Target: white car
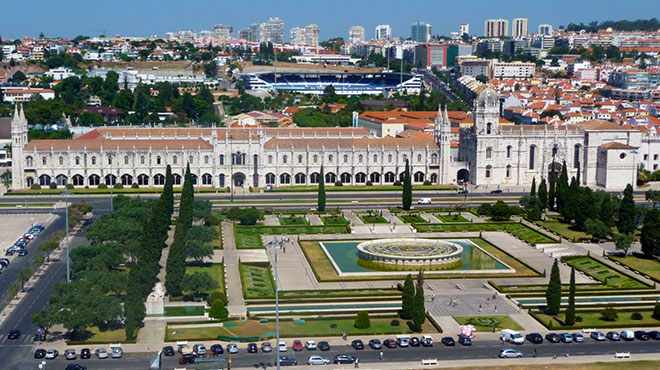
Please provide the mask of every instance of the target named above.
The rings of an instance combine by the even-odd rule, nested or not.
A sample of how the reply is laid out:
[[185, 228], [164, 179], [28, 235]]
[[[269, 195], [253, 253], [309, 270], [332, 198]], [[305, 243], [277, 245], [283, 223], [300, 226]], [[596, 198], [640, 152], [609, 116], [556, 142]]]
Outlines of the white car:
[[46, 359], [54, 359], [58, 356], [59, 352], [57, 350], [53, 349], [48, 349], [45, 356]]
[[320, 356], [310, 356], [308, 359], [307, 364], [310, 365], [325, 365], [330, 363], [330, 360], [327, 358]]
[[104, 348], [99, 348], [95, 350], [95, 353], [98, 359], [104, 359], [108, 358], [108, 354], [106, 349]]
[[523, 354], [519, 351], [513, 349], [507, 348], [508, 349], [503, 349], [499, 351], [498, 357], [503, 358], [522, 358]]
[[193, 346], [193, 352], [198, 355], [204, 355], [208, 352], [207, 351], [205, 347], [204, 344], [197, 344]]
[[239, 352], [238, 347], [235, 343], [228, 343], [226, 347], [227, 352], [231, 354], [235, 354]]
[[280, 352], [286, 352], [288, 349], [286, 343], [284, 341], [280, 341], [278, 345], [279, 351]]
[[121, 347], [112, 347], [111, 349], [112, 353], [111, 357], [114, 358], [121, 358], [123, 354]]
[[315, 350], [317, 349], [317, 345], [315, 341], [311, 340], [309, 340], [305, 342], [305, 346], [307, 350]]
[[416, 204], [423, 205], [428, 205], [432, 204], [432, 202], [431, 198], [422, 198], [416, 202], [418, 203]]

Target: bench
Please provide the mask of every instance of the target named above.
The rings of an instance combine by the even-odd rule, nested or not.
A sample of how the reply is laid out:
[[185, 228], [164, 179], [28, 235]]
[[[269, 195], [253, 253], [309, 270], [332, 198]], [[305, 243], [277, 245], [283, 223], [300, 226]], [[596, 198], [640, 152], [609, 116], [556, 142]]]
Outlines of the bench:
[[630, 352], [619, 352], [615, 353], [615, 358], [619, 359], [622, 358], [631, 358], [631, 356]]
[[421, 362], [422, 365], [425, 366], [433, 365], [437, 365], [437, 359], [422, 359]]

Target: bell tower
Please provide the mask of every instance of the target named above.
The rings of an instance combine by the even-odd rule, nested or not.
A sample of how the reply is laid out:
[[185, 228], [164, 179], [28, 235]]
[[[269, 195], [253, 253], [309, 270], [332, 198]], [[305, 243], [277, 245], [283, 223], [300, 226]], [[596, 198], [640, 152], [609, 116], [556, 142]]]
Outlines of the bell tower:
[[451, 123], [448, 116], [447, 108], [445, 107], [444, 114], [442, 111], [441, 106], [439, 106], [437, 115], [434, 124], [434, 139], [439, 148], [439, 184], [445, 184], [449, 183], [450, 175], [449, 176], [451, 157], [451, 142], [450, 138], [451, 134]]
[[27, 120], [25, 117], [22, 105], [16, 104], [14, 114], [11, 125], [12, 151], [12, 189], [21, 189], [26, 186], [24, 178], [24, 160], [23, 149], [28, 141], [28, 133]]
[[488, 87], [480, 93], [475, 101], [473, 132], [479, 136], [488, 135], [495, 135], [499, 134], [499, 94], [489, 87]]

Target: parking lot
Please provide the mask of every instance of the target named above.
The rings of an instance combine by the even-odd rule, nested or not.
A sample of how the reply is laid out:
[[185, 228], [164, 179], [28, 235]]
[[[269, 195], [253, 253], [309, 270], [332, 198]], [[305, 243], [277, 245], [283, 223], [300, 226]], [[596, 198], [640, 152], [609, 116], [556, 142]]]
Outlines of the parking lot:
[[[4, 258], [5, 251], [10, 247], [29, 230], [32, 225], [41, 224], [46, 227], [57, 217], [51, 214], [43, 213], [45, 214], [0, 214], [0, 222], [2, 234], [0, 240], [0, 247], [2, 251], [2, 255]], [[16, 256], [12, 256], [8, 259], [16, 258]]]

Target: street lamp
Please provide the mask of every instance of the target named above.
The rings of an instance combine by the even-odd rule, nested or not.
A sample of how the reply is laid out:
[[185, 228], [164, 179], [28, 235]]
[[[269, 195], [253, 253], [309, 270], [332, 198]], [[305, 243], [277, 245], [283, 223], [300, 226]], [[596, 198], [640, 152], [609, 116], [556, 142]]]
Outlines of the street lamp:
[[66, 248], [66, 255], [67, 275], [67, 283], [70, 283], [70, 270], [69, 247], [69, 223], [68, 210], [69, 206], [68, 197], [70, 193], [67, 188], [59, 194], [65, 196], [65, 200], [66, 204], [65, 209], [65, 214]]
[[113, 163], [112, 160], [113, 156], [117, 153], [110, 151], [109, 150], [108, 155], [110, 167], [110, 183], [111, 181], [110, 188], [110, 212], [113, 212], [113, 189], [116, 182], [116, 181], [117, 180], [113, 179], [113, 171], [112, 167]]
[[277, 256], [277, 247], [279, 243], [278, 243], [275, 238], [273, 240], [266, 244], [266, 249], [272, 248], [274, 252], [275, 286], [275, 295], [276, 317], [276, 366], [277, 370], [280, 370], [280, 356], [279, 343], [280, 339], [279, 324], [279, 309], [278, 286], [278, 279]]

